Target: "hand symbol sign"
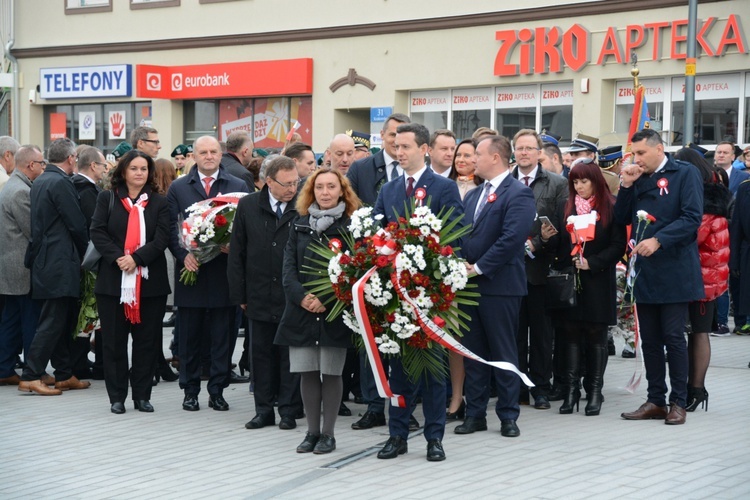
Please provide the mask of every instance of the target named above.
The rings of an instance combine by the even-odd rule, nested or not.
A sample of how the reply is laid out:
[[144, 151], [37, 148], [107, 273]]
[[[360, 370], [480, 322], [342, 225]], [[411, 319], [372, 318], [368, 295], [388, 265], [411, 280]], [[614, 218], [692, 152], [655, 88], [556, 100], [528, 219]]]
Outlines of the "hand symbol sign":
[[124, 130], [125, 126], [123, 122], [123, 117], [121, 113], [114, 113], [110, 118], [111, 128], [113, 136], [119, 138], [122, 134]]

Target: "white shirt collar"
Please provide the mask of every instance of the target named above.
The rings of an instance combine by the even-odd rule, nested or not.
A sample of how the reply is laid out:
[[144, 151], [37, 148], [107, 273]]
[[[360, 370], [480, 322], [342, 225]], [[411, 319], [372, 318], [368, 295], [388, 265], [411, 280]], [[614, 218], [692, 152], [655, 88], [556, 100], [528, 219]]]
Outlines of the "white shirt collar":
[[490, 190], [491, 193], [495, 191], [504, 180], [510, 173], [510, 170], [506, 170], [506, 171], [497, 176], [489, 181], [492, 186]]
[[433, 169], [431, 165], [431, 170], [438, 175], [439, 175], [445, 178], [449, 178], [450, 174], [452, 170], [452, 167], [450, 167], [443, 172], [438, 172]]
[[80, 172], [78, 174], [83, 177], [85, 178], [93, 184], [96, 184], [96, 182], [92, 179], [86, 175]]
[[538, 163], [532, 170], [532, 171], [527, 174], [523, 174], [520, 170], [519, 168], [518, 172], [519, 176], [519, 180], [521, 180], [525, 177], [529, 177], [529, 184], [531, 184], [535, 179], [536, 178], [539, 167]]
[[655, 169], [654, 174], [655, 174], [662, 170], [666, 164], [668, 160], [668, 157], [665, 155], [662, 161], [657, 169]]
[[208, 177], [212, 179], [213, 179], [212, 182], [216, 181], [217, 177], [218, 171], [216, 172], [212, 175], [209, 176], [202, 174], [199, 170], [198, 175], [199, 173], [199, 178], [202, 183], [204, 183], [204, 179]]
[[[275, 198], [271, 193], [270, 188], [268, 191], [269, 199], [272, 211], [275, 213], [276, 211], [276, 205], [279, 200], [275, 199]], [[287, 204], [287, 202], [281, 202], [280, 208], [281, 208], [282, 213], [284, 212]]]
[[419, 180], [426, 170], [427, 169], [426, 165], [423, 165], [423, 167], [412, 175], [407, 175], [404, 171], [404, 185], [407, 186], [408, 184], [408, 178], [411, 177], [414, 179], [414, 184], [415, 188], [418, 184]]

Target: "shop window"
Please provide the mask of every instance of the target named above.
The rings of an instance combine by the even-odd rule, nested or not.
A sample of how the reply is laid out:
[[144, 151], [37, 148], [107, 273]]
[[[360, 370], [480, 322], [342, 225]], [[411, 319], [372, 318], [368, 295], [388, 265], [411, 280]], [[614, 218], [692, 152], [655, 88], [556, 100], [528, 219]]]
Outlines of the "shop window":
[[449, 128], [449, 114], [451, 98], [451, 92], [447, 90], [442, 90], [438, 91], [428, 91], [412, 92], [410, 96], [410, 116], [413, 122], [419, 123], [425, 126], [431, 131]]
[[184, 116], [184, 138], [187, 144], [191, 144], [199, 137], [206, 135], [218, 137], [217, 132], [218, 114], [217, 109], [217, 101], [185, 101], [183, 110]]
[[130, 0], [130, 9], [133, 10], [141, 9], [154, 8], [169, 7], [180, 6], [180, 0]]
[[684, 144], [690, 142], [698, 144], [715, 144], [724, 140], [736, 141], [739, 135], [738, 124], [740, 75], [736, 74], [698, 75], [695, 80], [694, 131], [689, 137], [684, 137], [684, 123], [685, 107], [684, 103], [685, 89], [685, 78], [672, 78], [672, 119], [671, 128], [672, 132], [671, 143], [676, 144]]
[[471, 137], [474, 131], [481, 127], [491, 127], [491, 121], [492, 100], [493, 92], [491, 88], [480, 88], [478, 89], [465, 89], [453, 90], [451, 103], [452, 113], [452, 125], [451, 129], [456, 135], [460, 139]]
[[539, 85], [520, 86], [498, 87], [495, 93], [495, 105], [496, 109], [495, 122], [495, 129], [503, 136], [511, 138], [521, 129], [536, 129], [536, 109], [539, 93]]
[[[617, 82], [615, 90], [615, 129], [615, 133], [628, 134], [633, 111], [634, 101], [633, 79]], [[645, 89], [645, 95], [650, 118], [650, 128], [661, 132], [664, 128], [664, 115], [665, 79], [648, 79], [639, 81]]]
[[74, 14], [87, 14], [101, 12], [112, 12], [112, 0], [65, 0], [65, 15]]
[[[151, 115], [151, 106], [149, 102], [124, 102], [120, 103], [45, 106], [45, 148], [56, 138], [65, 137], [69, 138], [77, 144], [84, 144], [96, 147], [103, 151], [105, 155], [111, 152], [120, 142], [127, 141], [134, 127], [141, 126], [152, 126]], [[93, 123], [89, 124], [88, 120], [93, 116]]]
[[[541, 123], [538, 131], [544, 130], [549, 133], [561, 136], [559, 143], [560, 147], [568, 146], [572, 138], [573, 85], [569, 82], [564, 83], [544, 84], [541, 87]], [[588, 131], [582, 130], [583, 134]]]

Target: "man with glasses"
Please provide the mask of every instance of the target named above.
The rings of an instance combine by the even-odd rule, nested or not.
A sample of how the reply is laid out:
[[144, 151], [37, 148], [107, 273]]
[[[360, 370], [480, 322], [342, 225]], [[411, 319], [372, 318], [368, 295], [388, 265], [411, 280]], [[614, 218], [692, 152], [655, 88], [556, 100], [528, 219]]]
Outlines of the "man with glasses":
[[16, 140], [9, 136], [0, 136], [0, 190], [2, 190], [14, 169], [14, 156], [20, 147], [19, 143]]
[[[555, 257], [554, 253], [559, 235], [555, 235], [547, 242], [542, 242], [541, 231], [541, 221], [536, 219], [527, 240], [525, 262], [528, 290], [528, 295], [522, 298], [520, 311], [519, 328], [517, 336], [519, 369], [526, 372], [535, 386], [531, 390], [535, 409], [549, 409], [550, 380], [552, 375], [552, 356], [553, 330], [550, 316], [546, 314], [545, 301], [546, 278], [549, 268]], [[532, 189], [538, 216], [547, 216], [559, 230], [564, 225], [558, 216], [558, 208], [568, 196], [567, 182], [565, 178], [542, 168], [540, 161], [542, 142], [537, 133], [530, 129], [521, 129], [513, 139], [514, 152], [517, 166], [512, 172], [513, 176]], [[521, 389], [521, 402], [526, 403], [528, 399], [524, 385]]]
[[[46, 165], [41, 151], [37, 146], [27, 145], [18, 149], [15, 154], [15, 168], [4, 188], [0, 193], [0, 270], [0, 293], [4, 296], [6, 301], [0, 322], [0, 385], [18, 385], [21, 379], [14, 370], [20, 345], [23, 347], [24, 356], [28, 356], [29, 349], [35, 333], [40, 311], [40, 302], [32, 300], [30, 272], [24, 265], [24, 256], [30, 240], [31, 228], [30, 192], [32, 183], [44, 170]], [[50, 378], [46, 373], [43, 377]]]
[[180, 367], [179, 383], [184, 392], [183, 409], [187, 411], [196, 411], [200, 409], [198, 395], [201, 389], [201, 344], [209, 341], [211, 362], [207, 390], [209, 394], [208, 406], [216, 411], [226, 411], [230, 408], [223, 396], [223, 389], [230, 384], [232, 352], [235, 344], [235, 307], [230, 300], [227, 279], [227, 249], [214, 259], [200, 264], [196, 257], [179, 244], [179, 219], [185, 216], [185, 210], [195, 203], [217, 196], [221, 193], [249, 192], [245, 182], [225, 172], [220, 166], [222, 152], [218, 141], [209, 135], [197, 138], [194, 144], [196, 166], [187, 174], [177, 179], [171, 184], [167, 196], [170, 207], [171, 230], [169, 247], [176, 260], [176, 276], [183, 267], [188, 270], [198, 272], [195, 285], [186, 285], [175, 279], [174, 305], [179, 308], [177, 319]]
[[134, 129], [131, 134], [130, 141], [133, 148], [142, 151], [154, 159], [158, 157], [161, 146], [157, 130], [153, 128], [140, 126]]
[[228, 269], [230, 297], [233, 303], [241, 306], [252, 323], [252, 378], [254, 385], [255, 416], [244, 426], [248, 429], [256, 429], [275, 424], [274, 402], [278, 400], [279, 428], [284, 430], [295, 429], [297, 419], [303, 415], [299, 386], [300, 376], [289, 371], [289, 347], [274, 345], [274, 338], [286, 304], [282, 281], [283, 257], [292, 222], [297, 215], [295, 205], [298, 186], [300, 181], [295, 161], [285, 156], [278, 156], [269, 162], [265, 171], [265, 184], [262, 189], [241, 199], [235, 216], [231, 240]]
[[[88, 231], [85, 218], [80, 207], [77, 194], [70, 178], [76, 167], [77, 156], [74, 143], [68, 139], [59, 139], [52, 142], [48, 150], [49, 163], [42, 174], [33, 183], [31, 189], [31, 242], [27, 265], [31, 270], [32, 299], [42, 300], [41, 312], [35, 335], [26, 357], [27, 365], [22, 374], [19, 390], [44, 395], [60, 395], [61, 391], [88, 388], [91, 383], [78, 380], [73, 374], [70, 353], [73, 331], [77, 321], [80, 290], [80, 264], [88, 243]], [[50, 359], [55, 369], [55, 388], [51, 389], [41, 380]]]

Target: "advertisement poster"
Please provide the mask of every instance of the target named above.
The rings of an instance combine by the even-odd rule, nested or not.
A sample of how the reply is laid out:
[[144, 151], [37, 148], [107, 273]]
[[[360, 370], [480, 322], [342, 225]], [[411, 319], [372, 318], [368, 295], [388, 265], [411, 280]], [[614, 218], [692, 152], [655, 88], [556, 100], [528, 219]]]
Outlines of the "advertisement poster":
[[109, 140], [126, 140], [126, 112], [124, 111], [110, 111], [108, 123], [109, 125]]
[[302, 138], [303, 143], [311, 144], [312, 136], [312, 99], [309, 97], [277, 98], [222, 100], [220, 104], [219, 119], [221, 124], [220, 131], [220, 140], [225, 141], [232, 132], [239, 130], [245, 130], [252, 134], [255, 148], [282, 148], [293, 123], [299, 122], [299, 127], [296, 131]]
[[221, 124], [221, 128], [219, 136], [221, 141], [226, 141], [228, 136], [233, 132], [240, 130], [245, 130], [252, 134], [253, 126], [253, 112], [252, 99], [231, 99], [220, 101], [219, 112], [219, 120]]
[[78, 132], [79, 130], [78, 140], [96, 140], [96, 114], [92, 111], [88, 111], [86, 112], [79, 112]]
[[54, 140], [67, 137], [67, 128], [66, 124], [67, 120], [66, 113], [50, 113], [50, 140], [54, 141]]

